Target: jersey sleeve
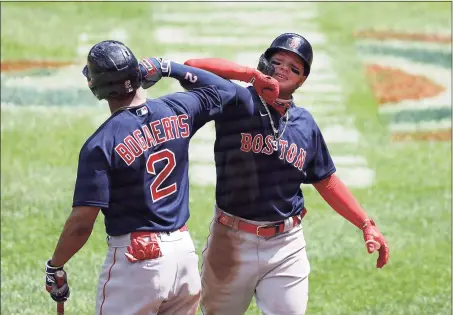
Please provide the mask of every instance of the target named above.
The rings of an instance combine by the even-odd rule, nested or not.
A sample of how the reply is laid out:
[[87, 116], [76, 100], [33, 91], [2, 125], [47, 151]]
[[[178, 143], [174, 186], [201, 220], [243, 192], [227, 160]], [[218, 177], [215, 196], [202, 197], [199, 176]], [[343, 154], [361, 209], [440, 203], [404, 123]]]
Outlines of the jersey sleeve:
[[172, 62], [170, 76], [180, 81], [182, 86], [188, 91], [168, 95], [160, 98], [164, 102], [169, 103], [182, 109], [182, 111], [188, 114], [193, 132], [200, 128], [206, 123], [219, 117], [223, 112], [225, 106], [233, 107], [245, 115], [251, 116], [253, 113], [253, 104], [250, 92], [246, 89], [238, 85], [209, 72]]
[[100, 146], [89, 147], [89, 145], [85, 145], [81, 150], [79, 158], [78, 168], [73, 200], [73, 206], [90, 206], [103, 208], [107, 208], [109, 204], [110, 193], [109, 186], [109, 165], [107, 156]]
[[[228, 102], [223, 102], [222, 109], [227, 107], [235, 110], [246, 116], [252, 116], [254, 108], [251, 94], [249, 90], [237, 84], [223, 78], [213, 73], [200, 69], [188, 66], [176, 64], [182, 69], [176, 68], [181, 72], [185, 71], [186, 75], [180, 75], [176, 76], [177, 71], [172, 74], [180, 81], [182, 87], [186, 90], [191, 91], [198, 88], [208, 87], [213, 86], [217, 87], [222, 97], [228, 97], [232, 99]], [[218, 114], [220, 113], [215, 113], [214, 117]], [[230, 86], [234, 86], [234, 89]]]
[[250, 94], [248, 90], [211, 72], [197, 68], [172, 62], [170, 76], [178, 80], [183, 88], [190, 91], [194, 89], [212, 86], [218, 87], [222, 99], [229, 98], [232, 100], [223, 102], [224, 107], [225, 105], [231, 106], [240, 104], [240, 107], [244, 109], [244, 114], [253, 114], [253, 105], [249, 102], [244, 102], [245, 99], [251, 99]]
[[309, 162], [306, 169], [306, 177], [304, 181], [305, 184], [312, 184], [320, 181], [333, 174], [336, 170], [335, 166], [321, 132], [317, 124], [313, 121], [312, 137], [312, 141], [313, 149], [314, 154], [312, 158]]

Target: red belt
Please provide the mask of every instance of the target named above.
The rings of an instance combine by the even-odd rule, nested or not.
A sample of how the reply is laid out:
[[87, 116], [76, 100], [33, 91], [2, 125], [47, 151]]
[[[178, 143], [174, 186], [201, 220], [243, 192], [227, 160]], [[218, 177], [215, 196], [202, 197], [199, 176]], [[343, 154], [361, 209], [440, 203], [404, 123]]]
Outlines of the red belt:
[[[284, 232], [285, 225], [284, 221], [278, 223], [265, 225], [256, 225], [245, 221], [237, 217], [227, 214], [223, 210], [217, 220], [221, 224], [242, 231], [264, 237], [272, 237], [276, 235]], [[304, 207], [301, 214], [293, 217], [292, 228], [300, 224], [302, 219], [308, 211]]]
[[[131, 239], [134, 239], [138, 237], [144, 237], [153, 235], [162, 233], [166, 233], [167, 232], [162, 232], [144, 231], [136, 231], [131, 233]], [[182, 227], [178, 229], [178, 231], [183, 232], [188, 231], [188, 229], [186, 225], [183, 225]], [[174, 232], [173, 230], [172, 232]]]

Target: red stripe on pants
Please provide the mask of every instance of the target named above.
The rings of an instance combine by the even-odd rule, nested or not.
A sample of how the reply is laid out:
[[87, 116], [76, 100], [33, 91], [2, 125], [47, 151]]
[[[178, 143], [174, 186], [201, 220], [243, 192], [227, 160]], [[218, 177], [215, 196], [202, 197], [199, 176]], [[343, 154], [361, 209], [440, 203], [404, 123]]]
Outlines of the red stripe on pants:
[[102, 311], [103, 305], [105, 301], [106, 297], [106, 286], [109, 281], [111, 277], [111, 271], [116, 262], [116, 253], [117, 249], [115, 247], [114, 253], [113, 262], [110, 268], [109, 267], [108, 278], [104, 285], [103, 290], [103, 300], [100, 307], [100, 315], [102, 315]]

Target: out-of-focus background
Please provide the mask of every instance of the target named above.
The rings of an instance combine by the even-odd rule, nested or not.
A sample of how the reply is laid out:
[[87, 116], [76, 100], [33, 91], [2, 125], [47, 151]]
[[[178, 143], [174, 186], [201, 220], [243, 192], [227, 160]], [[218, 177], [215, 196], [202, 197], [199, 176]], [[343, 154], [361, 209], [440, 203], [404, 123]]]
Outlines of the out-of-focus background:
[[[107, 104], [96, 102], [80, 72], [90, 47], [100, 40], [113, 39], [122, 41], [132, 49], [138, 58], [149, 56], [165, 57], [182, 62], [189, 58], [212, 56], [225, 58], [255, 67], [259, 57], [276, 36], [284, 32], [296, 32], [306, 37], [314, 46], [314, 60], [310, 77], [295, 96], [296, 104], [310, 110], [321, 128], [337, 166], [338, 172], [382, 230], [391, 248], [390, 263], [382, 271], [375, 268], [376, 255], [367, 255], [360, 232], [333, 211], [309, 185], [303, 187], [309, 213], [303, 223], [311, 267], [308, 314], [451, 314], [451, 3], [359, 3], [251, 3], [212, 2], [208, 3], [56, 3], [1, 3], [1, 314], [53, 314], [56, 306], [44, 289], [44, 263], [52, 254], [66, 218], [70, 212], [79, 150], [84, 142], [109, 115]], [[211, 123], [200, 130], [190, 146], [191, 214], [189, 226], [200, 255], [205, 243], [214, 202], [213, 127]], [[103, 220], [100, 215], [88, 244], [67, 264], [72, 296], [66, 307], [66, 314], [93, 314], [98, 273], [105, 256], [106, 248]], [[182, 90], [177, 81], [165, 78], [147, 92], [151, 98]], [[260, 314], [253, 302], [246, 314]]]

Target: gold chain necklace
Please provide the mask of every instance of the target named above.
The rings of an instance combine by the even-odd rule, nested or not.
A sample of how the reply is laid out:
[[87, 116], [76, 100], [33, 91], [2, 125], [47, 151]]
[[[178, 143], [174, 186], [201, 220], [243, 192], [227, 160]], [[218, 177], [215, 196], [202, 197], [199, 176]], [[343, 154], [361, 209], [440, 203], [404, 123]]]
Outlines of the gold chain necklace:
[[279, 137], [278, 134], [279, 130], [275, 127], [271, 114], [263, 98], [259, 95], [258, 95], [260, 99], [268, 114], [271, 126], [274, 134], [273, 137], [272, 143], [275, 151], [277, 151], [278, 147], [278, 142], [283, 136], [289, 121], [289, 109], [287, 109], [286, 114], [285, 112], [286, 118], [286, 122], [282, 131], [281, 135]]

